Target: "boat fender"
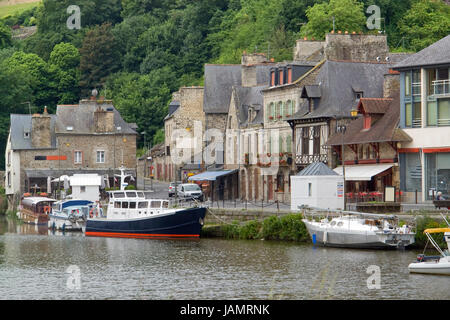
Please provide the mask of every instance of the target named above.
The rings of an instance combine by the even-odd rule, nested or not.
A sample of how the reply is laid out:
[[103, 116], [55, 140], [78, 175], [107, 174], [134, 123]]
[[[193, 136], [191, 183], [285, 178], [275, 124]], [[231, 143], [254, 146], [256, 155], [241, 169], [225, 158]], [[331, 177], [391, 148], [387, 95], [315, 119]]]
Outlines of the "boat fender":
[[201, 218], [199, 218], [199, 223], [202, 227], [204, 224], [204, 220]]

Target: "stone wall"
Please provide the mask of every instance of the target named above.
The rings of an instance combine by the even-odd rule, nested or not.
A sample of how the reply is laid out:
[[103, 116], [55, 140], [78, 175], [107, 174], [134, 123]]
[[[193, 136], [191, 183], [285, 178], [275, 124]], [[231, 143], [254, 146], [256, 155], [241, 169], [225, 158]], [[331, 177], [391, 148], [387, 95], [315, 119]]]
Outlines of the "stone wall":
[[326, 59], [331, 60], [339, 60], [364, 61], [376, 61], [378, 57], [381, 62], [385, 62], [386, 58], [389, 54], [389, 48], [387, 44], [387, 37], [384, 35], [350, 34], [330, 33], [326, 35], [325, 48], [324, 50]]
[[50, 148], [52, 144], [51, 141], [52, 137], [51, 132], [51, 117], [47, 114], [39, 115], [41, 114], [34, 114], [32, 117], [32, 127], [31, 134], [32, 146], [35, 148]]
[[294, 48], [294, 54], [293, 56], [295, 61], [320, 61], [323, 57], [323, 53], [325, 42], [323, 41], [317, 41], [305, 39], [298, 39]]
[[384, 74], [383, 93], [383, 98], [387, 98], [391, 96], [396, 92], [400, 92], [400, 75], [396, 73], [389, 73], [385, 75]]

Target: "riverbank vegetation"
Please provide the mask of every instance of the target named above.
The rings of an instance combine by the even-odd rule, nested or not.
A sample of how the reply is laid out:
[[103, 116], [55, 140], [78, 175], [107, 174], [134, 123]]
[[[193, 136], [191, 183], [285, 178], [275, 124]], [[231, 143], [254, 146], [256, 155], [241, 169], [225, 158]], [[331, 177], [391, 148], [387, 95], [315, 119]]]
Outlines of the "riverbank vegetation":
[[8, 207], [7, 198], [6, 200], [5, 190], [4, 188], [0, 186], [0, 216], [6, 214]]
[[[275, 216], [271, 216], [261, 221], [259, 220], [252, 220], [241, 224], [237, 221], [233, 221], [233, 223], [221, 225], [219, 228], [219, 234], [226, 239], [232, 239], [255, 240], [259, 239], [270, 240], [276, 240], [302, 242], [306, 242], [310, 241], [310, 237], [305, 225], [301, 220], [303, 218], [302, 214], [288, 214], [280, 217]], [[208, 226], [203, 235], [207, 237], [214, 235], [207, 232]]]

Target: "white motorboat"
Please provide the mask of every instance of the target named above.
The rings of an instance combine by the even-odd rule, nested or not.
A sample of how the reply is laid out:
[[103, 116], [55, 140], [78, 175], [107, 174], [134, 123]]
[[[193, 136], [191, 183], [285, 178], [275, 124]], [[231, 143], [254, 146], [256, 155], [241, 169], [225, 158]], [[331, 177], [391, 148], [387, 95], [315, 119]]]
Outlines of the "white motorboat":
[[[424, 231], [428, 239], [440, 254], [439, 256], [426, 256], [422, 254], [417, 257], [417, 262], [412, 263], [407, 267], [411, 273], [431, 274], [446, 275], [450, 275], [450, 254], [449, 250], [450, 246], [450, 228], [431, 228]], [[444, 233], [444, 236], [447, 243], [447, 250], [442, 250], [436, 242], [430, 235], [436, 233]]]
[[415, 234], [410, 226], [406, 225], [399, 227], [392, 224], [397, 220], [395, 216], [387, 215], [371, 214], [355, 212], [343, 212], [341, 216], [330, 219], [326, 218], [317, 222], [313, 220], [303, 219], [314, 244], [318, 244], [326, 246], [354, 248], [370, 248], [379, 249], [405, 247], [415, 242]]
[[56, 202], [52, 204], [51, 212], [49, 213], [48, 228], [53, 230], [74, 231], [84, 231], [86, 223], [88, 216], [94, 209], [94, 203], [89, 200], [84, 200], [70, 199]]

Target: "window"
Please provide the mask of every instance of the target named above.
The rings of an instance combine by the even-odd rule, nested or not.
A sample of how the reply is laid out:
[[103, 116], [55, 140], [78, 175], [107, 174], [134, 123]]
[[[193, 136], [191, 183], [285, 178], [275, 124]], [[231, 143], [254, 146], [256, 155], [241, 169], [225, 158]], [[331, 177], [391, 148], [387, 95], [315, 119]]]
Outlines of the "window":
[[421, 127], [421, 123], [422, 119], [421, 114], [421, 102], [416, 102], [412, 103], [406, 103], [405, 106], [405, 125], [408, 127], [412, 127], [414, 128]]
[[80, 193], [85, 193], [86, 191], [86, 186], [80, 186]]
[[7, 175], [7, 183], [8, 187], [11, 187], [11, 172], [8, 172]]
[[271, 73], [271, 86], [275, 86], [275, 73], [273, 70]]
[[129, 208], [132, 209], [136, 209], [136, 202], [130, 202], [129, 204]]
[[308, 183], [308, 197], [312, 197], [312, 183]]
[[281, 70], [279, 72], [279, 84], [282, 85], [284, 84], [284, 72], [285, 71]]
[[313, 128], [313, 154], [317, 154], [316, 155], [320, 154], [320, 131], [321, 127], [320, 126], [316, 126], [314, 127]]
[[122, 202], [122, 208], [124, 209], [128, 209], [128, 202]]
[[160, 208], [161, 206], [161, 201], [152, 201], [151, 204], [151, 208]]
[[293, 112], [292, 107], [292, 101], [290, 100], [288, 100], [286, 104], [285, 112], [284, 116], [287, 117], [292, 116]]
[[289, 68], [288, 71], [288, 83], [292, 83], [292, 68]]
[[364, 127], [362, 127], [366, 130], [370, 129], [371, 127], [371, 117], [369, 115], [365, 115], [364, 118]]
[[291, 153], [292, 151], [292, 139], [291, 135], [288, 135], [286, 138], [286, 149], [288, 153]]
[[24, 130], [24, 137], [25, 139], [29, 139], [30, 137], [30, 131], [26, 130], [25, 132]]
[[405, 75], [405, 96], [408, 97], [411, 95], [411, 75], [408, 71]]
[[146, 209], [148, 206], [148, 202], [146, 201], [142, 201], [144, 202], [139, 202], [138, 204], [138, 208], [141, 209]]
[[121, 202], [114, 202], [114, 208], [121, 208]]
[[82, 162], [82, 151], [74, 151], [74, 164], [81, 164]]
[[309, 155], [309, 127], [305, 127], [303, 128], [302, 129], [302, 155]]
[[7, 165], [10, 166], [11, 164], [11, 151], [8, 151], [7, 161]]
[[97, 163], [105, 163], [105, 151], [97, 151], [97, 155], [96, 160]]

